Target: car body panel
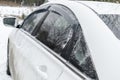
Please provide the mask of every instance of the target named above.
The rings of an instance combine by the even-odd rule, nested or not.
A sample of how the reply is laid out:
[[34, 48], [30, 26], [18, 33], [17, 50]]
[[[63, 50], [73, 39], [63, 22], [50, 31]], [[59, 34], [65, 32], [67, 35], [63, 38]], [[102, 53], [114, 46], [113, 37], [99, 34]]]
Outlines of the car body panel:
[[[0, 28], [0, 37], [1, 35], [0, 42], [0, 46], [1, 52], [0, 59], [1, 59], [0, 63], [2, 64], [6, 63], [7, 61], [7, 44], [9, 35], [12, 31], [14, 28], [7, 26], [6, 27], [3, 23], [3, 17], [0, 17], [0, 25], [1, 23]], [[1, 67], [0, 71], [6, 71], [6, 64], [5, 64], [5, 68], [4, 69], [2, 68]]]
[[99, 14], [120, 14], [120, 4], [108, 2], [101, 2], [97, 1], [99, 2], [95, 1], [96, 2], [92, 1], [77, 1], [87, 6], [92, 9]]
[[[23, 33], [21, 32], [23, 31], [18, 31], [16, 35], [14, 37], [16, 40], [17, 41], [13, 43], [16, 43], [16, 45], [12, 45], [12, 49], [13, 48], [15, 49], [13, 50], [11, 55], [12, 55], [14, 61], [11, 63], [11, 58], [10, 60], [10, 64], [12, 64], [14, 65], [10, 67], [14, 67], [13, 71], [11, 71], [15, 76], [16, 74], [16, 77], [12, 77], [16, 80], [49, 80], [47, 79], [51, 80], [55, 80], [59, 77], [63, 70], [61, 66], [58, 62], [56, 58], [53, 57], [55, 56], [49, 55], [48, 51], [47, 51], [41, 46], [37, 43], [32, 40], [28, 40], [31, 38], [27, 36], [24, 36], [27, 34]], [[34, 47], [33, 45], [34, 43]], [[22, 39], [24, 40], [21, 40]], [[25, 44], [27, 45], [24, 45]], [[16, 53], [18, 54], [15, 54]], [[23, 57], [20, 57], [21, 56]], [[40, 57], [41, 56], [43, 57]], [[24, 73], [21, 73], [22, 72]], [[20, 75], [17, 75], [18, 74]]]
[[[67, 63], [64, 59], [62, 63], [59, 59], [60, 58], [61, 58], [59, 55], [56, 55], [58, 58], [54, 57], [56, 53], [55, 53], [48, 48], [43, 44], [36, 40], [34, 42], [34, 39], [32, 40], [29, 39], [31, 38], [29, 34], [26, 36], [24, 35], [28, 34], [22, 30], [20, 30], [20, 31], [16, 29], [12, 34], [15, 34], [9, 37], [12, 37], [8, 40], [10, 41], [9, 44], [10, 60], [9, 58], [10, 71], [14, 80], [34, 80], [64, 80], [62, 79], [71, 80], [83, 80], [86, 78], [82, 77], [82, 76], [85, 76], [81, 74], [81, 76], [80, 76], [75, 74], [65, 63]], [[89, 80], [90, 79], [86, 77], [87, 80]], [[37, 46], [33, 46], [33, 44], [35, 45]], [[14, 39], [14, 40], [11, 39], [15, 38]], [[52, 52], [51, 54], [49, 53]], [[24, 37], [24, 41], [23, 39]], [[15, 42], [12, 42], [13, 41]], [[25, 44], [27, 45], [24, 45]]]

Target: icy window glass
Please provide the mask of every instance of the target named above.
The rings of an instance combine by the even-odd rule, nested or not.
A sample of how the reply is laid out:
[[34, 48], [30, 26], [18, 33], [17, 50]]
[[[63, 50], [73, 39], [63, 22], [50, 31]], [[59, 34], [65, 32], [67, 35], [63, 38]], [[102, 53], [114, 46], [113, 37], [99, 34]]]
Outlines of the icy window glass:
[[111, 30], [118, 39], [120, 39], [120, 15], [115, 14], [117, 15], [113, 14], [115, 15], [109, 14], [102, 14], [98, 16], [104, 21], [104, 22]]
[[84, 74], [89, 77], [93, 80], [98, 80], [98, 77], [95, 69], [91, 59], [90, 52], [87, 46], [83, 35], [81, 30], [79, 30], [80, 32], [79, 37], [75, 45], [74, 46], [72, 53], [70, 56], [69, 62], [82, 72]]
[[[70, 29], [68, 28], [70, 25], [64, 17], [60, 16], [58, 17], [60, 18], [57, 18], [53, 26], [56, 28], [52, 29], [50, 33], [51, 33], [48, 37], [50, 38], [48, 40], [50, 41], [54, 39], [54, 44], [55, 42], [56, 48], [53, 50], [56, 50], [58, 52], [62, 52], [58, 50], [62, 49], [60, 50], [64, 49], [68, 42], [71, 38], [72, 36], [72, 32], [73, 32], [71, 28]], [[49, 37], [50, 36], [52, 37]]]
[[45, 14], [45, 12], [41, 12], [39, 13], [35, 13], [29, 16], [24, 22], [22, 26], [22, 28], [26, 31], [30, 33], [32, 33], [32, 32], [35, 28], [39, 22], [43, 17]]
[[40, 29], [39, 34], [36, 38], [42, 42], [46, 45], [53, 50], [58, 53], [62, 53], [61, 52], [65, 47], [72, 36], [73, 31], [70, 27], [69, 29], [70, 23], [61, 15], [57, 14], [53, 12], [51, 12], [47, 17], [45, 21], [43, 23]]
[[[37, 34], [36, 37], [36, 38], [49, 47], [52, 48], [54, 47], [54, 44], [55, 40], [53, 39], [54, 35], [52, 35], [54, 31], [54, 26], [53, 26], [56, 20], [59, 16], [60, 15], [55, 15], [51, 13], [50, 13], [45, 20], [40, 28], [40, 29]], [[54, 16], [54, 17], [53, 18], [53, 16]], [[50, 37], [50, 35], [51, 35], [51, 36]], [[49, 37], [48, 38], [48, 36], [49, 36]]]

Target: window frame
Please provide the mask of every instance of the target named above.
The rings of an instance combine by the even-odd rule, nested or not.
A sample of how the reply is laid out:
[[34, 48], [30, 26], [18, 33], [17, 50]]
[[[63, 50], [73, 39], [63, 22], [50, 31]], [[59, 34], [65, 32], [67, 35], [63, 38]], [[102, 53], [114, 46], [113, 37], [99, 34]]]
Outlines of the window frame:
[[[75, 66], [69, 63], [69, 61], [64, 59], [62, 56], [59, 56], [58, 54], [56, 54], [56, 52], [46, 46], [46, 45], [43, 44], [43, 43], [36, 39], [36, 38], [33, 38], [35, 33], [36, 34], [36, 31], [34, 32], [34, 30], [33, 31], [34, 33], [33, 33], [31, 38], [44, 48], [51, 54], [57, 58], [58, 59], [67, 67], [72, 70], [76, 74], [84, 80], [84, 79], [90, 79], [90, 78], [88, 78], [89, 77], [82, 73], [81, 71], [78, 71], [78, 69]], [[59, 13], [58, 11], [61, 11], [58, 8], [55, 8], [57, 6], [59, 7], [60, 6], [67, 8], [66, 6], [60, 4], [50, 4], [50, 6], [46, 9], [45, 10], [47, 10], [47, 13], [46, 16], [45, 16], [43, 21], [46, 19], [47, 16], [47, 17], [50, 11], [56, 12], [56, 13]], [[80, 22], [77, 20], [77, 21], [75, 21], [76, 25], [78, 25], [81, 28]], [[68, 7], [68, 9], [75, 17], [77, 19], [73, 12]], [[44, 10], [44, 9], [41, 9], [37, 11]], [[43, 22], [42, 21], [40, 26], [42, 25]], [[92, 61], [94, 67], [94, 62]], [[26, 18], [25, 21], [30, 15]], [[68, 15], [65, 16], [63, 17], [67, 17]], [[36, 27], [37, 30], [39, 27]], [[30, 14], [33, 14], [34, 12]], [[84, 33], [83, 33], [83, 36], [84, 36]], [[57, 12], [56, 10], [58, 10]], [[62, 12], [59, 12], [62, 13]], [[73, 22], [70, 22], [73, 23]], [[27, 31], [24, 31], [27, 32]], [[55, 7], [54, 6], [55, 5]], [[86, 43], [86, 44], [88, 44]], [[35, 11], [36, 12], [36, 11]], [[69, 20], [69, 19], [68, 19]], [[85, 41], [86, 42], [86, 41]], [[89, 48], [89, 47], [88, 47]], [[91, 59], [92, 59], [92, 58]], [[95, 70], [96, 70], [96, 69]], [[97, 72], [97, 71], [96, 72]]]
[[[30, 15], [28, 15], [24, 20], [21, 26], [21, 29], [24, 30], [25, 32], [27, 32], [32, 35], [33, 37], [35, 33], [35, 31], [37, 27], [39, 24], [42, 24], [43, 21], [42, 20], [44, 20], [44, 18], [47, 16], [48, 13], [48, 10], [47, 10], [48, 8], [47, 9], [42, 8], [31, 13]], [[42, 18], [41, 20], [39, 20], [38, 24], [35, 27], [32, 31], [31, 33], [29, 31], [27, 31], [24, 29], [24, 26], [23, 26], [26, 20], [28, 20], [32, 16], [41, 13], [45, 12], [45, 15]], [[49, 7], [49, 6], [48, 6]]]

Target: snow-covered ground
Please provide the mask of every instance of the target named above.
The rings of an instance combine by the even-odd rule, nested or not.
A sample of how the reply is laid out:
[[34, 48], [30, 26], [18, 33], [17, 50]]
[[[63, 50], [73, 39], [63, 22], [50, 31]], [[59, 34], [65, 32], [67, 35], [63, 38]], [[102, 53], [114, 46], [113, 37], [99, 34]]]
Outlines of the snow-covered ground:
[[31, 13], [34, 9], [35, 8], [21, 7], [14, 7], [4, 6], [0, 6], [0, 80], [13, 80], [10, 78], [11, 77], [6, 74], [6, 70], [7, 56], [7, 45], [8, 37], [10, 33], [14, 28], [6, 26], [3, 24], [3, 17], [7, 15], [7, 16], [10, 15], [21, 16], [23, 14], [27, 15]]
[[31, 12], [32, 10], [33, 12], [35, 8], [29, 7], [30, 8], [26, 7], [14, 7], [4, 6], [0, 6], [0, 14], [1, 16], [10, 15], [22, 16], [23, 14], [26, 15], [30, 14]]

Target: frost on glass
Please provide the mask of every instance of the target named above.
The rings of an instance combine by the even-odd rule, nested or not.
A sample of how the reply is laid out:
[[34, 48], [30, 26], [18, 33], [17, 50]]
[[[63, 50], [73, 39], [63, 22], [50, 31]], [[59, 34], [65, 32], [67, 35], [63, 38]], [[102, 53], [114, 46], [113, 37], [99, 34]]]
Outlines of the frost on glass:
[[62, 16], [58, 14], [51, 12], [46, 19], [42, 25], [41, 29], [40, 27], [39, 35], [37, 35], [37, 39], [44, 43], [46, 45], [53, 50], [59, 54], [61, 54], [63, 49], [64, 49], [66, 45], [69, 41], [72, 36], [73, 31], [70, 27], [70, 25], [66, 19]]
[[118, 39], [120, 39], [120, 15], [117, 15], [113, 14], [115, 15], [109, 14], [102, 14], [98, 16], [104, 21], [104, 22], [111, 30]]
[[68, 34], [72, 33], [72, 30], [68, 31], [70, 30], [66, 28], [69, 27], [69, 23], [61, 16], [58, 16], [58, 17], [55, 21], [53, 25], [54, 29], [53, 27], [50, 31], [50, 34], [48, 36], [48, 40], [50, 41], [54, 39], [54, 42], [56, 46], [59, 46], [63, 49], [68, 41], [69, 41], [69, 37], [70, 35]]
[[42, 13], [35, 13], [29, 16], [24, 22], [22, 26], [23, 29], [30, 33], [32, 33], [32, 32], [35, 28], [39, 22], [43, 17], [45, 14], [45, 12], [40, 12]]
[[70, 57], [70, 63], [72, 64], [84, 74], [88, 76], [89, 77], [94, 80], [98, 80], [97, 74], [95, 70], [94, 66], [91, 59], [89, 50], [87, 46], [83, 35], [82, 32], [82, 31], [80, 31], [81, 33], [79, 34], [79, 38], [76, 43], [73, 49], [72, 53]]

